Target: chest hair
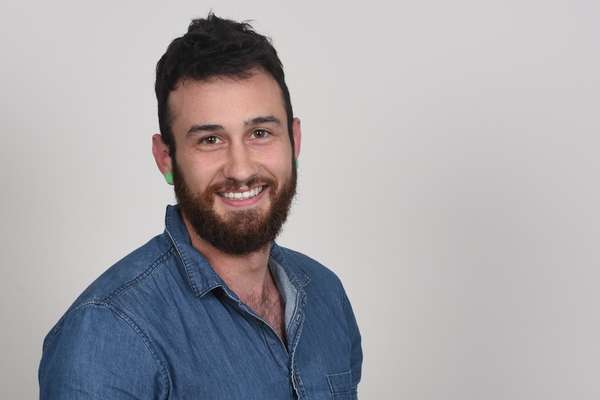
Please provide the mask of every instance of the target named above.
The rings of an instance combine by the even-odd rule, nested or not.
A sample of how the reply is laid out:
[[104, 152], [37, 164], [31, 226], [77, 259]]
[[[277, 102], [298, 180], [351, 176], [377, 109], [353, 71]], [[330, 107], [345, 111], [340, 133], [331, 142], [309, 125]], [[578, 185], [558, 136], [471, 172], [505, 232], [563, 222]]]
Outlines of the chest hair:
[[261, 298], [250, 297], [245, 302], [256, 314], [266, 321], [284, 343], [286, 343], [284, 320], [284, 312], [283, 303], [279, 293], [276, 288], [275, 290], [269, 291], [268, 295]]

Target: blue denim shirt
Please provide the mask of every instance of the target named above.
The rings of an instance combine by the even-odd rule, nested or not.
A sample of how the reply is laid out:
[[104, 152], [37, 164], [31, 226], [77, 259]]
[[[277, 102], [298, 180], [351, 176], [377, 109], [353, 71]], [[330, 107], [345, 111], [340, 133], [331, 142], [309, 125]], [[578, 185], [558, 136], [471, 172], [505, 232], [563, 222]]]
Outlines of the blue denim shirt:
[[362, 364], [361, 338], [351, 306], [340, 281], [334, 273], [311, 258], [273, 243], [269, 259], [269, 266], [285, 305], [285, 329], [287, 344], [283, 343], [270, 327], [229, 288], [191, 243], [177, 206], [167, 206], [165, 231], [115, 264], [86, 289], [45, 338], [39, 371], [40, 399], [313, 399], [356, 399]]

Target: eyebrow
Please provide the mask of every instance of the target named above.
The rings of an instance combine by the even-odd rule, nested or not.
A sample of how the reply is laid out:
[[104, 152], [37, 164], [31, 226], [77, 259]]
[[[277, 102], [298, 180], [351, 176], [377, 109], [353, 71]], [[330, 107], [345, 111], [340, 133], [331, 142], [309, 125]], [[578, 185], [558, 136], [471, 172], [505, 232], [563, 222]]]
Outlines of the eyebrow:
[[277, 118], [274, 116], [270, 115], [268, 116], [261, 116], [248, 120], [244, 122], [244, 126], [248, 126], [267, 123], [272, 123], [277, 125], [281, 125], [281, 121]]
[[[186, 134], [186, 136], [196, 133], [203, 132], [215, 132], [219, 131], [224, 130], [224, 126], [217, 124], [193, 124], [189, 129]], [[281, 126], [281, 121], [276, 117], [272, 115], [266, 116], [260, 116], [244, 121], [244, 126], [249, 126], [261, 124], [270, 123]]]

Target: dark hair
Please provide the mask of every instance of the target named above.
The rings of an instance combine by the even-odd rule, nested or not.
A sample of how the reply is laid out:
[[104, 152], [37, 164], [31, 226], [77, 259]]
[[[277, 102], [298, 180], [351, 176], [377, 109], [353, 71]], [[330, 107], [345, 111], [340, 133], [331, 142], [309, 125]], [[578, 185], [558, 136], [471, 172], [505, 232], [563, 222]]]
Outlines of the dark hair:
[[162, 138], [169, 148], [172, 159], [175, 155], [175, 143], [171, 128], [171, 119], [167, 101], [169, 94], [181, 79], [205, 80], [215, 76], [227, 76], [243, 79], [251, 77], [251, 69], [260, 68], [271, 75], [281, 88], [286, 112], [289, 137], [293, 147], [292, 121], [293, 115], [289, 92], [284, 77], [283, 66], [269, 38], [255, 32], [248, 22], [238, 22], [217, 17], [210, 11], [206, 19], [193, 19], [186, 34], [172, 41], [164, 54], [157, 63], [155, 88], [158, 104], [158, 113], [159, 125]]

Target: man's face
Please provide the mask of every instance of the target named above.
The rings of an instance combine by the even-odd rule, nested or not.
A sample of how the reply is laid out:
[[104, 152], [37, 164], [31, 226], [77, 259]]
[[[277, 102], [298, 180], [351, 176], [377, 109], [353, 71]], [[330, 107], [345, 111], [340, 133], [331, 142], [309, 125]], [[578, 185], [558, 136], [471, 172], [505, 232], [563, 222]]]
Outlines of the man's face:
[[[261, 71], [256, 71], [250, 78], [241, 80], [224, 77], [213, 78], [206, 81], [185, 80], [179, 84], [169, 97], [172, 130], [176, 144], [176, 158], [172, 162], [176, 197], [184, 216], [200, 237], [225, 253], [244, 254], [257, 250], [275, 239], [287, 217], [296, 187], [296, 171], [292, 162], [294, 155], [288, 135], [287, 119], [279, 86], [271, 76]], [[294, 128], [298, 135], [296, 145], [299, 149], [299, 122], [295, 119]]]

